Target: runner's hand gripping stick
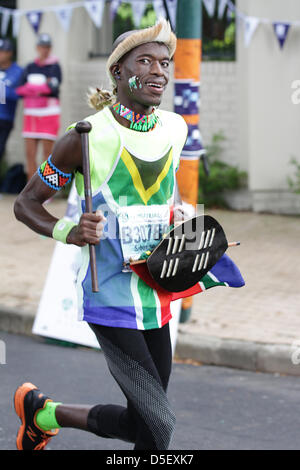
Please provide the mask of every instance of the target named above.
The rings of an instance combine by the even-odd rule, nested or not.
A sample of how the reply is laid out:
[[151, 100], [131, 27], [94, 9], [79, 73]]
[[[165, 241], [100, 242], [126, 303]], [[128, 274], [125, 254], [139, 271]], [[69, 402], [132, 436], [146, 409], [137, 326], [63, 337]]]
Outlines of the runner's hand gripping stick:
[[[90, 174], [89, 152], [88, 133], [92, 130], [92, 125], [87, 121], [81, 121], [76, 124], [75, 128], [77, 132], [81, 135], [82, 153], [83, 161], [83, 168], [84, 184], [85, 198], [86, 212], [92, 213], [91, 179]], [[96, 258], [95, 245], [89, 244], [90, 264], [91, 268], [92, 286], [92, 292], [99, 292], [98, 285], [98, 280], [96, 262]]]

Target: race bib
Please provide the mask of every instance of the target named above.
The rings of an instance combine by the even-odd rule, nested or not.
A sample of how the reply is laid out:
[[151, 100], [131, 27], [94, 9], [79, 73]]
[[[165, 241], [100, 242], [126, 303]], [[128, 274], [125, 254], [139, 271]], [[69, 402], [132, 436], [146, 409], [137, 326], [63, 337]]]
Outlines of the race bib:
[[128, 263], [130, 259], [136, 260], [139, 259], [142, 253], [148, 251], [152, 251], [157, 245], [169, 228], [169, 223], [170, 213], [168, 205], [161, 205], [143, 206], [137, 205], [120, 208], [118, 215], [120, 239], [125, 263]]

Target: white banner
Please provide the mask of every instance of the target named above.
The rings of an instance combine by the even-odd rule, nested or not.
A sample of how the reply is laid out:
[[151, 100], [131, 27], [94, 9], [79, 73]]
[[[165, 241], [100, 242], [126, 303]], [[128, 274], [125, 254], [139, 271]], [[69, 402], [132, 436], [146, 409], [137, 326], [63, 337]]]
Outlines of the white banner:
[[90, 17], [96, 26], [96, 27], [100, 28], [102, 25], [103, 12], [105, 3], [105, 0], [87, 0], [84, 5]]
[[59, 21], [65, 32], [68, 32], [70, 28], [71, 20], [73, 11], [73, 7], [71, 6], [63, 6], [61, 7], [55, 7], [55, 13]]
[[166, 11], [163, 4], [163, 0], [153, 0], [153, 7], [156, 14], [156, 18], [158, 19], [162, 18], [166, 18]]
[[139, 28], [141, 21], [142, 18], [146, 8], [147, 0], [128, 0], [128, 3], [130, 3], [132, 7], [133, 17], [135, 26], [138, 28]]
[[260, 21], [259, 22], [259, 18], [253, 17], [246, 17], [244, 21], [244, 43], [245, 47], [248, 47], [249, 46], [254, 33], [258, 26]]
[[1, 36], [4, 37], [6, 36], [9, 22], [11, 13], [11, 10], [9, 9], [4, 8], [1, 13], [2, 13], [1, 31]]
[[219, 0], [218, 11], [218, 17], [219, 19], [223, 18], [224, 12], [227, 5], [227, 0]]
[[203, 0], [203, 2], [205, 6], [207, 12], [209, 16], [209, 17], [213, 17], [214, 15], [216, 4], [216, 0]]

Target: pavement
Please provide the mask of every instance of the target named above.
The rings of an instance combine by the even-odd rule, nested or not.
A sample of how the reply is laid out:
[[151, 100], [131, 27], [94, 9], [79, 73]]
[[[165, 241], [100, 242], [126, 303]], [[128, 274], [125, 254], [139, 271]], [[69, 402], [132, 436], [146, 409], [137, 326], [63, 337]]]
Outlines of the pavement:
[[[229, 241], [241, 241], [241, 246], [228, 249], [227, 253], [238, 266], [243, 274], [246, 284], [243, 288], [235, 289], [224, 287], [218, 287], [194, 296], [192, 314], [188, 322], [179, 324], [175, 356], [174, 360], [230, 367], [254, 371], [267, 372], [300, 376], [300, 217], [219, 210], [209, 210], [205, 212], [216, 218], [223, 227]], [[13, 207], [15, 196], [2, 194], [0, 201], [0, 218], [2, 226], [0, 232], [1, 272], [0, 295], [0, 331], [31, 335], [31, 329], [37, 310], [53, 252], [54, 247], [53, 240], [42, 237], [34, 233], [14, 218]], [[66, 199], [55, 198], [46, 208], [58, 217], [65, 215]]]
[[[173, 363], [168, 390], [168, 398], [170, 405], [176, 416], [175, 430], [167, 454], [173, 454], [173, 450], [180, 450], [182, 455], [194, 455], [192, 465], [200, 469], [203, 462], [202, 450], [300, 450], [299, 438], [300, 416], [297, 412], [299, 405], [300, 381], [297, 377], [252, 372], [222, 367]], [[38, 337], [21, 336], [8, 333], [0, 333], [0, 337], [6, 343], [6, 365], [0, 365], [1, 382], [0, 405], [0, 450], [15, 450], [15, 438], [20, 423], [13, 406], [13, 394], [16, 388], [25, 381], [29, 381], [38, 386], [40, 390], [56, 402], [67, 404], [112, 404], [124, 406], [126, 402], [124, 395], [116, 382], [111, 375], [103, 354], [89, 348], [69, 348], [54, 344], [49, 345]], [[70, 428], [62, 428], [57, 436], [50, 441], [46, 449], [51, 451], [74, 450], [96, 450], [107, 451], [97, 457], [97, 463], [102, 469], [103, 456], [112, 456], [117, 451], [131, 451], [133, 445], [117, 439], [104, 439], [90, 433]], [[145, 454], [146, 459], [152, 454], [157, 456], [157, 452], [150, 451]], [[48, 453], [46, 458], [51, 459], [52, 455]]]

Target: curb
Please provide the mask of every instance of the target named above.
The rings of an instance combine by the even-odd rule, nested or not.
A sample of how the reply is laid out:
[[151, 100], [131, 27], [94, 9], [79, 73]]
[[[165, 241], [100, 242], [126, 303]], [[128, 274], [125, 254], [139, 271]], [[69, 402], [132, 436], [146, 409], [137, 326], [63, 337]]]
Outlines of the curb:
[[[300, 351], [293, 349], [292, 345], [280, 344], [269, 344], [254, 342], [213, 337], [184, 332], [180, 331], [180, 325], [179, 327], [175, 353], [175, 357], [179, 359], [191, 359], [206, 365], [211, 365], [228, 367], [256, 372], [276, 373], [296, 376], [300, 376]], [[21, 334], [33, 337], [32, 328], [35, 316], [33, 313], [21, 311], [16, 309], [3, 306], [0, 306], [0, 331], [16, 334]], [[297, 361], [299, 365], [293, 364], [292, 359], [293, 352], [297, 352]]]
[[191, 358], [204, 364], [228, 367], [257, 372], [264, 372], [300, 376], [300, 365], [294, 364], [292, 361], [293, 352], [296, 355], [295, 360], [299, 363], [300, 349], [286, 344], [270, 344], [246, 341], [212, 337], [183, 332], [179, 328], [176, 349], [176, 357], [183, 359], [189, 359]]
[[35, 316], [33, 313], [21, 311], [17, 309], [8, 307], [1, 305], [0, 308], [0, 331], [16, 334], [22, 334], [32, 336], [32, 328]]

